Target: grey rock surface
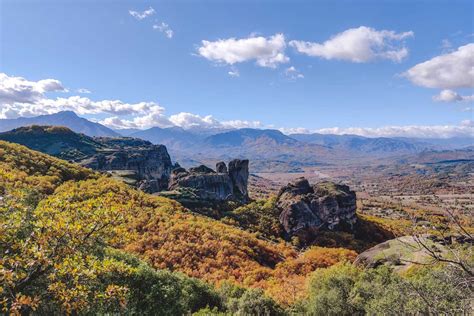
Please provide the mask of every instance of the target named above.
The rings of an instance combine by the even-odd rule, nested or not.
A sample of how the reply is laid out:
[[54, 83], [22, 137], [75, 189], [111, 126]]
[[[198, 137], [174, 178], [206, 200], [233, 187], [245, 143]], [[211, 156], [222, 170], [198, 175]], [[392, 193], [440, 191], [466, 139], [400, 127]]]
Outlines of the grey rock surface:
[[331, 182], [322, 182], [311, 186], [305, 178], [299, 178], [286, 186], [282, 187], [278, 195], [276, 205], [280, 212], [280, 221], [289, 236], [298, 236], [304, 241], [311, 240], [321, 229], [332, 230], [336, 230], [342, 227], [352, 229], [357, 220], [356, 213], [356, 197], [355, 192], [350, 190], [348, 186], [336, 184]]

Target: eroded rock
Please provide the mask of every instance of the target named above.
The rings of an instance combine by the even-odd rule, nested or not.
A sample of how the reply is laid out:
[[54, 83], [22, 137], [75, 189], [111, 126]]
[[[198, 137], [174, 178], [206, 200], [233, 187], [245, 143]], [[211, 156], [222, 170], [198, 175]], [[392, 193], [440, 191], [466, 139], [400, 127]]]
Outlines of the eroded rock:
[[307, 242], [314, 238], [321, 229], [332, 230], [336, 230], [342, 228], [350, 230], [357, 221], [356, 212], [356, 197], [355, 192], [351, 191], [348, 186], [336, 184], [331, 182], [322, 182], [311, 186], [305, 178], [299, 178], [281, 189], [278, 195], [276, 205], [280, 212], [280, 221], [289, 237], [295, 236], [299, 237], [303, 242]]
[[249, 200], [248, 191], [249, 163], [249, 160], [245, 159], [246, 160], [235, 159], [229, 162], [228, 173], [232, 181], [234, 194], [237, 198], [239, 200], [246, 202]]
[[165, 146], [161, 145], [149, 145], [145, 147], [126, 149], [121, 149], [105, 151], [97, 154], [81, 162], [81, 164], [94, 170], [107, 171], [126, 171], [133, 172], [137, 181], [136, 186], [145, 191], [151, 193], [157, 192], [167, 188], [170, 176], [171, 170], [173, 166], [169, 155]]
[[229, 163], [229, 170], [227, 170], [225, 163], [221, 162], [216, 165], [216, 171], [213, 170], [203, 165], [187, 170], [183, 168], [173, 169], [168, 188], [170, 190], [175, 190], [186, 189], [191, 190], [199, 199], [221, 201], [235, 201], [243, 203], [248, 202], [248, 192], [247, 188], [248, 178], [248, 160], [234, 160]]

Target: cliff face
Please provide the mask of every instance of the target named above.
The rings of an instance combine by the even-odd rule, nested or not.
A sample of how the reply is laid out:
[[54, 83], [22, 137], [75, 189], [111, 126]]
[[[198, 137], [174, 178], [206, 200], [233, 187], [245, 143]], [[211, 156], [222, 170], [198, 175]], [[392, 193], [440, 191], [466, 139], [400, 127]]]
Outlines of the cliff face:
[[280, 221], [289, 236], [297, 236], [304, 242], [310, 241], [322, 229], [335, 230], [341, 227], [351, 229], [356, 222], [356, 197], [355, 192], [351, 191], [348, 186], [335, 184], [330, 182], [323, 182], [310, 186], [309, 182], [304, 178], [300, 178], [281, 189], [278, 195], [276, 206], [281, 211], [280, 216]]
[[161, 145], [150, 145], [143, 147], [131, 149], [123, 148], [101, 152], [82, 162], [82, 165], [96, 170], [107, 171], [126, 171], [133, 172], [137, 181], [137, 187], [144, 191], [151, 193], [157, 192], [167, 188], [171, 172], [172, 166], [170, 157], [165, 146]]
[[248, 183], [248, 160], [232, 160], [229, 165], [228, 169], [224, 162], [219, 162], [216, 166], [216, 171], [202, 165], [198, 167], [187, 170], [183, 168], [178, 168], [172, 171], [168, 189], [170, 190], [191, 189], [197, 195], [199, 199], [206, 200], [212, 200], [221, 201], [232, 200], [244, 203], [249, 200], [247, 187]]

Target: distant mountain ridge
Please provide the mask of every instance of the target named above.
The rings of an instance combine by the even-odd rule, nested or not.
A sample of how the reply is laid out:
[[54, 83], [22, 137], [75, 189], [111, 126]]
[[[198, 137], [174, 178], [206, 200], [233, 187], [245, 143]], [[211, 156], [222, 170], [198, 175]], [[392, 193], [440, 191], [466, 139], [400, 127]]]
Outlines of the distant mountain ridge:
[[133, 129], [119, 130], [114, 131], [100, 124], [78, 117], [75, 113], [66, 111], [32, 118], [26, 118], [11, 120], [0, 120], [0, 131], [8, 130], [19, 125], [45, 124], [65, 126], [76, 132], [82, 133], [89, 136], [98, 136], [119, 137], [121, 132], [123, 136], [138, 138], [157, 144], [165, 145], [172, 156], [184, 166], [189, 167], [202, 163], [211, 165], [220, 160], [227, 160], [236, 158], [250, 159], [253, 171], [266, 171], [298, 172], [305, 166], [314, 166], [322, 164], [343, 164], [364, 161], [372, 161], [382, 159], [399, 159], [426, 151], [463, 148], [467, 145], [474, 144], [474, 138], [432, 139], [426, 139], [395, 137], [378, 137], [372, 138], [356, 135], [312, 134], [293, 134], [287, 135], [275, 129], [260, 129], [248, 128], [228, 130], [216, 129], [184, 129], [178, 126], [165, 128], [155, 127], [144, 130]]
[[428, 148], [433, 148], [433, 145], [425, 142], [400, 138], [395, 138], [381, 137], [371, 138], [355, 135], [338, 135], [313, 133], [315, 134], [290, 134], [289, 136], [295, 139], [303, 142], [324, 145], [329, 147], [361, 152], [382, 154], [399, 153], [413, 153], [421, 151]]
[[72, 111], [61, 111], [61, 112], [33, 117], [22, 117], [14, 119], [0, 119], [0, 132], [4, 132], [9, 131], [15, 128], [34, 125], [63, 126], [68, 128], [77, 133], [81, 133], [90, 136], [118, 137], [122, 135], [98, 123], [92, 122], [84, 118], [79, 117]]

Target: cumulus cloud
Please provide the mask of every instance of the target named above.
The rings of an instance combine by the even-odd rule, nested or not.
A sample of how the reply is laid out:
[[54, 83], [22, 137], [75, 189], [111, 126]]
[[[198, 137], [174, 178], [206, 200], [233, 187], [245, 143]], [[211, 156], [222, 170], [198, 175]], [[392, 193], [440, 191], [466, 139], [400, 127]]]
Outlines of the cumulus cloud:
[[[221, 121], [210, 115], [202, 116], [196, 114], [183, 112], [169, 116], [165, 112], [165, 108], [155, 102], [145, 102], [129, 103], [118, 100], [104, 100], [96, 101], [86, 97], [77, 96], [50, 98], [46, 95], [50, 92], [66, 91], [60, 81], [53, 79], [48, 79], [36, 81], [30, 81], [20, 77], [12, 77], [0, 72], [0, 118], [14, 118], [20, 116], [33, 116], [43, 114], [50, 114], [65, 110], [71, 110], [81, 115], [97, 115], [104, 118], [99, 122], [105, 125], [116, 129], [131, 128], [148, 128], [156, 126], [165, 127], [177, 126], [187, 129], [223, 129], [246, 128], [261, 128], [268, 127], [257, 121], [235, 120]], [[456, 136], [473, 136], [473, 120], [465, 120], [458, 126], [449, 125], [443, 126], [392, 126], [376, 128], [330, 128], [315, 130], [310, 130], [305, 128], [279, 129], [287, 134], [316, 132], [329, 134], [354, 134], [371, 137], [382, 136], [390, 137], [397, 136], [409, 137], [444, 138]]]
[[288, 79], [292, 80], [303, 79], [304, 77], [304, 75], [297, 70], [294, 66], [292, 66], [285, 69], [284, 74]]
[[468, 88], [474, 87], [474, 43], [459, 47], [456, 51], [435, 57], [422, 63], [418, 64], [406, 71], [403, 75], [415, 84], [423, 87], [445, 89]]
[[143, 11], [139, 11], [129, 10], [129, 14], [133, 17], [139, 20], [142, 20], [154, 14], [155, 14], [155, 10], [151, 7], [147, 8], [149, 9]]
[[438, 95], [433, 96], [433, 100], [439, 102], [465, 102], [474, 101], [474, 95], [464, 96], [463, 96], [452, 90], [446, 89], [441, 91]]
[[286, 63], [290, 60], [285, 54], [286, 43], [284, 34], [276, 34], [269, 37], [255, 36], [251, 36], [247, 38], [237, 39], [236, 38], [222, 39], [215, 41], [202, 40], [202, 44], [198, 49], [198, 54], [203, 57], [214, 62], [232, 65], [240, 63], [254, 60], [258, 66], [264, 67], [275, 68], [280, 64]]
[[408, 54], [408, 50], [403, 44], [403, 40], [412, 36], [415, 34], [411, 31], [400, 33], [394, 31], [384, 30], [379, 31], [369, 27], [363, 26], [359, 26], [361, 27], [349, 29], [341, 33], [335, 35], [323, 43], [308, 42], [293, 40], [289, 44], [299, 52], [314, 57], [320, 57], [326, 59], [336, 59], [349, 61], [359, 63], [369, 62], [378, 59], [386, 59], [397, 62], [402, 61]]
[[16, 102], [29, 103], [35, 102], [41, 99], [46, 92], [65, 92], [66, 90], [60, 81], [53, 79], [45, 79], [37, 81], [30, 81], [20, 77], [15, 77], [9, 76], [4, 73], [0, 73], [0, 103], [7, 104], [12, 104]]
[[351, 134], [369, 137], [404, 137], [427, 138], [439, 138], [462, 137], [474, 137], [474, 131], [471, 124], [464, 121], [459, 125], [444, 125], [422, 126], [413, 125], [409, 126], [388, 126], [376, 128], [365, 128], [361, 127], [341, 128], [337, 127], [331, 128], [326, 128], [313, 131], [314, 132], [325, 134], [335, 134], [340, 135], [347, 134]]
[[146, 128], [157, 127], [165, 128], [175, 126], [166, 116], [164, 107], [158, 106], [150, 109], [147, 114], [140, 116], [136, 116], [130, 119], [122, 118], [116, 116], [107, 118], [99, 122], [102, 124], [111, 128], [117, 129], [134, 128], [142, 129]]
[[261, 123], [257, 121], [246, 121], [242, 120], [220, 121], [210, 115], [206, 116], [183, 112], [168, 117], [165, 113], [165, 108], [155, 102], [145, 102], [129, 103], [118, 100], [93, 100], [87, 97], [77, 96], [50, 98], [45, 93], [56, 91], [66, 91], [59, 80], [49, 79], [34, 81], [29, 81], [20, 77], [12, 77], [0, 72], [0, 118], [7, 118], [26, 117], [54, 113], [67, 110], [73, 111], [80, 115], [110, 115], [99, 122], [105, 125], [116, 129], [131, 128], [148, 128], [156, 126], [163, 127], [179, 126], [186, 129], [195, 128], [227, 128], [260, 127]]
[[262, 126], [261, 122], [257, 121], [234, 120], [226, 121], [219, 121], [211, 115], [204, 116], [200, 116], [195, 114], [184, 112], [169, 116], [170, 121], [176, 126], [182, 127], [186, 129], [192, 129], [227, 128], [244, 128], [249, 127], [254, 128], [258, 128]]
[[128, 103], [118, 100], [107, 100], [95, 101], [85, 97], [76, 96], [72, 96], [67, 98], [59, 98], [53, 99], [45, 98], [37, 100], [33, 103], [19, 102], [0, 104], [0, 118], [14, 118], [22, 116], [31, 116], [54, 113], [67, 110], [73, 111], [79, 114], [99, 114], [103, 113], [115, 115], [138, 115], [142, 113], [152, 113], [157, 111], [161, 108], [157, 103], [151, 102]]
[[157, 30], [164, 34], [165, 34], [166, 37], [170, 39], [173, 37], [174, 33], [174, 31], [170, 28], [168, 24], [164, 22], [160, 23], [162, 24], [155, 24], [153, 25], [153, 29]]
[[165, 110], [155, 102], [147, 102], [129, 103], [118, 100], [107, 100], [95, 101], [85, 97], [77, 96], [50, 98], [47, 95], [48, 92], [65, 92], [66, 90], [60, 81], [53, 79], [47, 79], [36, 81], [30, 81], [20, 77], [9, 76], [4, 73], [0, 73], [0, 118], [13, 118], [21, 116], [30, 116], [55, 113], [59, 111], [70, 110], [80, 114], [94, 114], [105, 113], [115, 115], [126, 115], [153, 114]]

